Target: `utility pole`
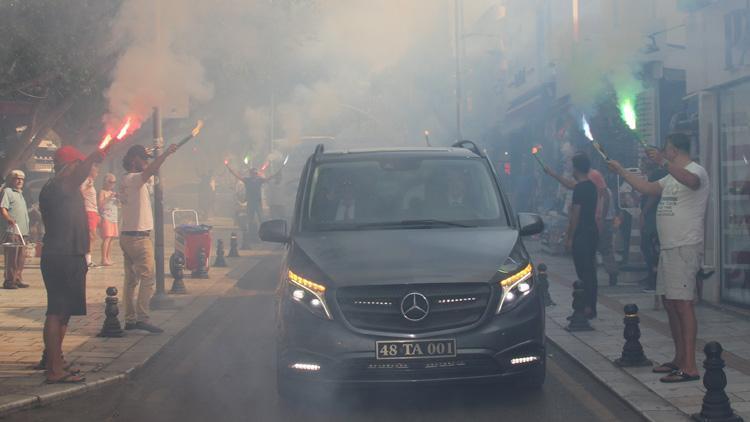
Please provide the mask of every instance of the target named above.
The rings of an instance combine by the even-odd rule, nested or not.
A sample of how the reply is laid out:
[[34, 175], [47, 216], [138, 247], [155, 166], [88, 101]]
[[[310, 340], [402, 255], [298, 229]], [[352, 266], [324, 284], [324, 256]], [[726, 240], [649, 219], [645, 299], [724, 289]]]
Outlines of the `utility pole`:
[[[174, 302], [166, 295], [165, 288], [164, 259], [164, 242], [163, 193], [159, 170], [154, 176], [154, 229], [155, 237], [154, 241], [155, 277], [155, 292], [150, 301], [150, 307], [153, 309], [165, 309], [173, 306]], [[162, 132], [162, 123], [160, 109], [158, 105], [153, 108], [152, 118], [153, 122], [154, 156], [158, 156], [161, 153], [164, 143]], [[163, 48], [163, 41], [161, 35], [161, 0], [154, 1], [154, 14], [155, 18], [154, 25], [155, 32], [154, 47], [157, 54], [161, 52]], [[152, 70], [160, 73], [163, 69]]]
[[[154, 249], [155, 265], [155, 285], [156, 289], [149, 306], [153, 309], [164, 309], [173, 306], [173, 301], [167, 295], [165, 291], [164, 248], [164, 230], [163, 191], [160, 176], [160, 170], [154, 176], [154, 217], [155, 239]], [[154, 106], [152, 118], [153, 122], [154, 154], [157, 157], [163, 149], [164, 142], [162, 134], [162, 124], [160, 108]]]
[[269, 151], [269, 155], [274, 149], [273, 143], [275, 139], [276, 135], [275, 131], [276, 113], [276, 100], [275, 96], [274, 79], [272, 75], [271, 78], [270, 109], [270, 130]]
[[463, 140], [462, 129], [462, 80], [461, 69], [462, 65], [461, 60], [462, 48], [461, 50], [462, 29], [463, 7], [462, 0], [454, 0], [455, 8], [454, 16], [455, 20], [454, 24], [455, 52], [456, 78], [456, 140], [459, 141]]

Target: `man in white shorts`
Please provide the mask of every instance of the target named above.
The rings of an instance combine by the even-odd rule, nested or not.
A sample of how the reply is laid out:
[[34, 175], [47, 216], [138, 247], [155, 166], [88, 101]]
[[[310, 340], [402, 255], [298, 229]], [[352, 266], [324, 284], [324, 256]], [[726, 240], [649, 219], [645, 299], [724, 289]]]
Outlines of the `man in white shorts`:
[[665, 169], [669, 174], [656, 182], [649, 182], [626, 171], [615, 161], [610, 161], [610, 167], [643, 195], [661, 195], [657, 210], [657, 229], [661, 245], [658, 267], [656, 293], [661, 295], [668, 317], [675, 348], [675, 356], [673, 360], [654, 368], [652, 372], [668, 374], [661, 378], [661, 382], [672, 383], [699, 380], [695, 352], [697, 325], [694, 308], [696, 277], [702, 263], [705, 213], [709, 194], [709, 179], [706, 170], [690, 159], [690, 138], [684, 134], [677, 133], [668, 135], [665, 150], [648, 149], [647, 153], [650, 159]]

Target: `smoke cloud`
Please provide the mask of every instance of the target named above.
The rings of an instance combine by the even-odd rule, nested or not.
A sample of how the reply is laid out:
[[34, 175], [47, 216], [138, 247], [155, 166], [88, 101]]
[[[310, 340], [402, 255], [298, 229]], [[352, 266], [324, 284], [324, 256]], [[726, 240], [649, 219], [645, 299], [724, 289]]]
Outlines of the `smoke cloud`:
[[[189, 101], [191, 113], [207, 119], [206, 133], [217, 139], [232, 139], [255, 151], [267, 148], [271, 136], [292, 139], [310, 135], [343, 136], [367, 144], [421, 143], [423, 129], [431, 129], [437, 138], [450, 125], [451, 98], [454, 90], [452, 34], [453, 0], [370, 1], [366, 0], [224, 0], [218, 3], [195, 0], [125, 0], [113, 26], [113, 46], [122, 50], [108, 91], [109, 111], [105, 121], [109, 127], [117, 126], [127, 116], [135, 115], [140, 122], [146, 119], [154, 106], [161, 105], [166, 109], [180, 108]], [[482, 11], [496, 2], [489, 0], [475, 0], [466, 5], [468, 22], [472, 19], [472, 10]], [[439, 84], [430, 86], [423, 81], [432, 81]]]
[[631, 96], [641, 90], [643, 84], [636, 76], [645, 61], [649, 60], [646, 50], [649, 46], [649, 34], [664, 30], [667, 23], [654, 17], [657, 2], [650, 0], [633, 0], [626, 2], [614, 2], [596, 6], [588, 3], [582, 8], [580, 18], [580, 40], [575, 40], [570, 21], [571, 17], [570, 13], [561, 13], [558, 17], [558, 25], [551, 25], [559, 30], [551, 35], [553, 57], [557, 54], [559, 62], [555, 63], [558, 80], [562, 81], [562, 85], [570, 88], [572, 103], [583, 109], [590, 109], [604, 93], [613, 87], [619, 95]]
[[118, 61], [113, 76], [113, 82], [106, 95], [109, 101], [109, 115], [104, 118], [108, 128], [117, 124], [128, 116], [134, 116], [136, 122], [144, 122], [154, 106], [161, 106], [167, 109], [184, 108], [189, 100], [206, 101], [213, 96], [212, 84], [206, 80], [204, 69], [198, 58], [187, 51], [181, 50], [177, 41], [186, 36], [197, 16], [179, 0], [130, 0], [124, 2], [113, 28], [113, 43], [127, 46]]

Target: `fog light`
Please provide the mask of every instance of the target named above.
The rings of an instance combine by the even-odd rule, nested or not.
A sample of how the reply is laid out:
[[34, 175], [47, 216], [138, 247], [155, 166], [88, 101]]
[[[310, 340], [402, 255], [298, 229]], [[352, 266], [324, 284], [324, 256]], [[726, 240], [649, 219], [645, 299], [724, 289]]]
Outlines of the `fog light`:
[[536, 356], [528, 356], [524, 357], [520, 357], [511, 359], [511, 364], [514, 365], [518, 365], [530, 363], [537, 361], [540, 358]]
[[515, 295], [511, 292], [508, 292], [505, 297], [505, 300], [509, 302], [515, 299]]
[[518, 286], [518, 290], [522, 293], [526, 293], [530, 290], [531, 286], [527, 283], [520, 283]]
[[304, 291], [300, 289], [297, 289], [292, 292], [292, 296], [297, 300], [301, 300], [304, 299], [305, 295], [305, 293]]
[[312, 372], [321, 370], [320, 369], [320, 365], [309, 363], [298, 363], [300, 362], [290, 365], [291, 370], [292, 369], [296, 369], [295, 370]]
[[313, 307], [317, 307], [321, 306], [321, 303], [319, 299], [315, 298], [311, 300], [310, 303]]

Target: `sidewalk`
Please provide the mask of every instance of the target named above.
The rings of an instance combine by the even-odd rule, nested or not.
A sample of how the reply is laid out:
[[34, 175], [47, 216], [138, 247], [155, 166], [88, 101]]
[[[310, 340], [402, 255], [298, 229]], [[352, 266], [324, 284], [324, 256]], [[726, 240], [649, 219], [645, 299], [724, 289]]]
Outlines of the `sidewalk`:
[[[653, 374], [650, 367], [621, 369], [613, 365], [613, 361], [621, 356], [623, 343], [623, 307], [632, 302], [639, 307], [641, 342], [647, 357], [658, 364], [668, 361], [673, 357], [673, 347], [666, 314], [663, 310], [654, 310], [654, 295], [642, 293], [640, 287], [634, 284], [623, 284], [613, 287], [608, 286], [606, 274], [600, 269], [598, 318], [590, 322], [596, 331], [571, 333], [564, 330], [568, 323], [566, 317], [572, 313], [571, 302], [572, 284], [576, 278], [572, 261], [569, 257], [545, 255], [534, 241], [528, 247], [537, 264], [547, 263], [550, 283], [550, 293], [557, 306], [547, 307], [547, 337], [649, 420], [658, 421], [677, 421], [688, 420], [687, 416], [700, 411], [705, 389], [701, 381], [673, 384], [660, 383], [660, 374]], [[715, 306], [697, 305], [696, 310], [699, 326], [697, 352], [698, 365], [703, 376], [704, 345], [709, 341], [717, 341], [722, 345], [728, 383], [726, 388], [733, 410], [746, 420], [750, 420], [750, 318], [742, 312], [729, 312]]]
[[[16, 410], [45, 404], [126, 379], [132, 372], [145, 364], [217, 299], [233, 286], [235, 282], [258, 262], [258, 256], [268, 254], [269, 250], [240, 251], [241, 258], [227, 258], [227, 268], [210, 268], [210, 279], [184, 279], [189, 295], [169, 295], [176, 302], [173, 309], [152, 311], [151, 320], [166, 331], [156, 336], [142, 331], [130, 331], [122, 338], [97, 338], [104, 319], [105, 289], [110, 286], [117, 286], [122, 301], [123, 267], [119, 245], [113, 245], [114, 266], [90, 269], [87, 280], [87, 316], [72, 318], [63, 348], [66, 359], [84, 372], [87, 380], [84, 384], [44, 385], [44, 372], [32, 369], [39, 361], [43, 349], [42, 330], [46, 305], [46, 296], [39, 268], [39, 258], [28, 259], [23, 280], [32, 286], [26, 289], [10, 290], [0, 289], [0, 417]], [[231, 220], [216, 219], [208, 223], [213, 223], [212, 235], [214, 243], [220, 238], [225, 241], [225, 253], [229, 253], [229, 232], [238, 231], [230, 226]], [[168, 260], [174, 249], [174, 236], [169, 223], [165, 235], [165, 259]], [[165, 282], [167, 291], [171, 287], [172, 277], [167, 273]], [[98, 262], [100, 253], [95, 249], [94, 260]], [[119, 321], [124, 325], [121, 303]], [[211, 265], [214, 258], [212, 249]]]

